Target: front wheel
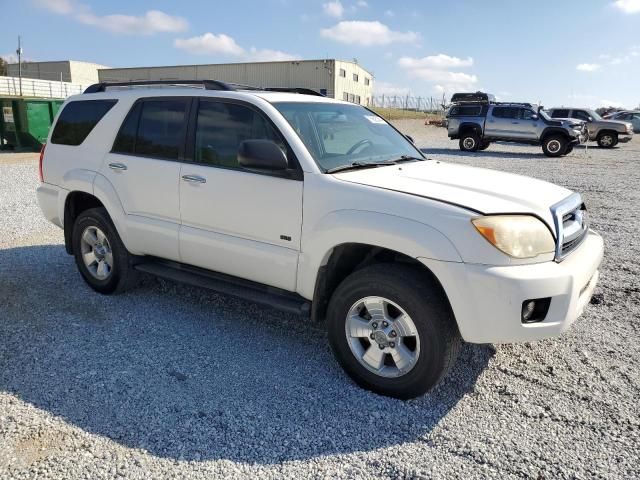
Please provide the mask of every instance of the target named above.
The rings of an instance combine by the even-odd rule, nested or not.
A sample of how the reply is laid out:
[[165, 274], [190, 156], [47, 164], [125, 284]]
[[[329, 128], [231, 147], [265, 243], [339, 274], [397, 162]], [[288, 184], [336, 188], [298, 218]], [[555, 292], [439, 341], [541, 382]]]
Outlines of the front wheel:
[[482, 151], [487, 149], [490, 145], [490, 142], [485, 142], [487, 141], [483, 142], [482, 142], [479, 148], [477, 149]]
[[613, 148], [618, 142], [618, 137], [617, 133], [605, 132], [598, 135], [597, 140], [599, 147], [604, 148]]
[[380, 394], [403, 399], [412, 398], [423, 394], [433, 387], [442, 378], [455, 362], [461, 341], [451, 310], [439, 287], [422, 272], [410, 267], [392, 264], [377, 264], [355, 272], [343, 281], [332, 296], [327, 315], [330, 343], [337, 360], [354, 381], [363, 387]]
[[574, 147], [573, 145], [569, 145], [568, 147], [567, 145], [566, 151], [565, 149], [564, 155], [567, 155], [572, 152]]
[[549, 137], [545, 138], [542, 144], [543, 153], [549, 157], [557, 157], [562, 155], [566, 150], [567, 146], [567, 142], [566, 138], [560, 135], [550, 135]]

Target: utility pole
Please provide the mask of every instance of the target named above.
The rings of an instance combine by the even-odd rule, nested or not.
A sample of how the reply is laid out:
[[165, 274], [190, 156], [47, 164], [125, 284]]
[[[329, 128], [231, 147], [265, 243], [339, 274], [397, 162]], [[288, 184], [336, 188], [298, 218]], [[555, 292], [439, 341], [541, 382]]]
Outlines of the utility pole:
[[21, 59], [22, 55], [21, 38], [22, 37], [18, 36], [18, 49], [17, 47], [16, 53], [18, 56], [18, 62], [19, 84], [19, 93], [21, 97], [22, 95], [22, 64]]

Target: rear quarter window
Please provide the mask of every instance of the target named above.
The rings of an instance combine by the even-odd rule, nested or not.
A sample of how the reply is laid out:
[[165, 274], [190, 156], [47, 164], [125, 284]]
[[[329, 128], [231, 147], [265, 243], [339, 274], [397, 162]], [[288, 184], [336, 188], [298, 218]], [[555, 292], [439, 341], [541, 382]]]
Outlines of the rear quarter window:
[[107, 100], [83, 100], [70, 102], [64, 108], [60, 114], [53, 131], [50, 143], [74, 146], [80, 145], [104, 116], [118, 101], [114, 99]]

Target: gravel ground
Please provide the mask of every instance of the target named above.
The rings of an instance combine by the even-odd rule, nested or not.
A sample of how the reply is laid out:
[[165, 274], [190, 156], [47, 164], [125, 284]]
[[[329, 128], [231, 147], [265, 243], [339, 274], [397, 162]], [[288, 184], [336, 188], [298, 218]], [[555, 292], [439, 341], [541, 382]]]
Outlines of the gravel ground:
[[343, 374], [332, 358], [324, 331], [298, 318], [206, 291], [147, 278], [138, 289], [119, 296], [99, 296], [86, 287], [62, 245], [62, 232], [42, 219], [33, 191], [37, 183], [35, 156], [0, 155], [0, 451], [0, 478], [236, 478], [640, 478], [640, 421], [638, 415], [640, 392], [640, 288], [639, 275], [640, 139], [612, 150], [578, 149], [564, 159], [546, 159], [538, 147], [495, 145], [477, 154], [461, 154], [443, 130], [413, 122], [398, 123], [434, 159], [477, 165], [539, 177], [584, 193], [593, 225], [605, 238], [606, 250], [601, 279], [592, 305], [569, 332], [557, 339], [513, 346], [466, 345], [454, 370], [434, 392], [413, 401], [392, 400], [359, 389]]

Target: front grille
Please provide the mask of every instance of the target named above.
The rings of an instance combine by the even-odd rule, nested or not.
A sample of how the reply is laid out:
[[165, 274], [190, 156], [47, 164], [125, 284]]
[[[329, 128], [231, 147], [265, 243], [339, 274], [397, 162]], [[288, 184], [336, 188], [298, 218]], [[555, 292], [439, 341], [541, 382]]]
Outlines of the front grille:
[[574, 194], [550, 208], [551, 209], [556, 228], [556, 261], [560, 261], [565, 258], [568, 254], [579, 246], [586, 237], [588, 230], [588, 223], [586, 217], [586, 208], [579, 194]]

